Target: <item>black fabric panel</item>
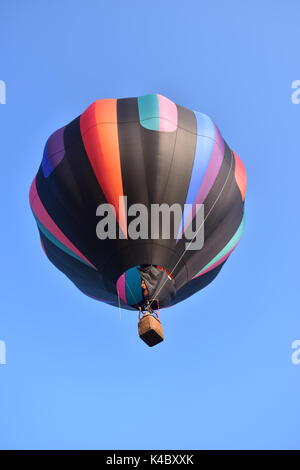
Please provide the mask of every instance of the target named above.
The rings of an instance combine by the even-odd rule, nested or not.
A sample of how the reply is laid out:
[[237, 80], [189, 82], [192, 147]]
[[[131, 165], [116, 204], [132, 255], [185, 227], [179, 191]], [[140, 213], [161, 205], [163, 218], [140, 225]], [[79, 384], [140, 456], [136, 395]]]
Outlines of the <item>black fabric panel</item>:
[[[235, 164], [232, 153], [227, 144], [225, 142], [225, 149], [224, 158], [220, 170], [214, 183], [204, 202], [204, 245], [202, 249], [198, 251], [187, 250], [184, 255], [184, 261], [188, 269], [188, 276], [190, 280], [194, 276], [220, 252], [233, 236], [238, 228], [243, 218], [244, 206], [239, 189], [234, 176]], [[175, 272], [177, 273], [178, 283], [181, 287], [183, 281], [180, 279], [180, 275], [177, 271], [179, 271], [183, 268], [179, 265]], [[184, 240], [179, 243], [183, 244]]]
[[[162, 201], [171, 206], [174, 203], [179, 203], [183, 212], [183, 210], [187, 195], [194, 162], [196, 146], [196, 127], [197, 125], [195, 116], [193, 112], [178, 105], [178, 128], [176, 134], [176, 140], [167, 179], [167, 183], [162, 187], [163, 192]], [[177, 243], [175, 238], [170, 240], [160, 240], [160, 244], [167, 246], [180, 255], [183, 250], [183, 246], [182, 242]], [[178, 256], [171, 259], [163, 258], [159, 264], [171, 271], [174, 267], [177, 262]], [[187, 278], [184, 258], [182, 258], [174, 272], [175, 278], [179, 270], [183, 278], [183, 282], [186, 282]], [[171, 264], [171, 269], [168, 268]]]
[[90, 295], [104, 298], [108, 300], [113, 300], [117, 297], [115, 294], [115, 287], [111, 285], [111, 292], [107, 291], [107, 286], [104, 284], [103, 277], [99, 272], [66, 253], [54, 244], [41, 232], [40, 233], [41, 239], [46, 253], [50, 261], [82, 290], [86, 291]]
[[[178, 128], [176, 132], [160, 132], [147, 129], [140, 125], [139, 120], [137, 98], [117, 100], [118, 118], [118, 129], [120, 153], [124, 194], [127, 198], [128, 206], [135, 203], [142, 203], [150, 209], [151, 204], [159, 204], [166, 203], [170, 205], [176, 202], [183, 206], [185, 202], [194, 161], [196, 144], [196, 121], [194, 113], [178, 105]], [[126, 249], [126, 256], [128, 263], [127, 268], [139, 264], [133, 260], [142, 259], [141, 264], [159, 264], [168, 269], [174, 265], [174, 252], [178, 251], [174, 238], [169, 240], [149, 240], [147, 244], [129, 240], [128, 247], [132, 247], [132, 256]], [[147, 257], [150, 253], [150, 258], [143, 257], [147, 245]], [[150, 232], [150, 217], [151, 211], [149, 210], [148, 226]], [[127, 256], [131, 258], [130, 263]], [[190, 129], [188, 133], [185, 129]]]
[[[233, 210], [228, 214], [209, 238], [205, 243], [203, 247], [200, 251], [195, 253], [187, 262], [189, 273], [189, 277], [193, 277], [215, 257], [225, 246], [230, 240], [235, 233], [239, 226], [242, 220], [243, 213], [241, 207], [239, 214]], [[238, 220], [238, 214], [240, 218]]]
[[242, 201], [239, 189], [236, 183], [234, 174], [235, 170], [235, 160], [231, 151], [225, 141], [225, 145], [224, 156], [222, 164], [216, 179], [204, 202], [204, 212], [205, 218], [204, 231], [205, 241], [217, 229], [221, 221], [225, 218], [229, 211], [236, 211], [238, 220], [239, 211], [242, 206]]
[[180, 289], [176, 293], [176, 297], [172, 301], [170, 305], [174, 305], [184, 300], [193, 295], [204, 288], [212, 282], [216, 277], [219, 273], [226, 261], [226, 259], [224, 262], [215, 268], [199, 277], [191, 280], [187, 283]]
[[58, 269], [67, 276], [70, 280], [82, 293], [96, 299], [94, 300], [101, 299], [110, 305], [116, 307], [131, 310], [136, 310], [136, 309], [126, 304], [120, 299], [118, 298], [114, 283], [110, 283], [108, 287], [107, 279], [102, 276], [99, 272], [77, 260], [60, 249], [40, 232], [40, 236], [47, 256], [50, 262]]
[[[118, 100], [117, 104], [118, 122], [118, 131], [121, 167], [123, 187], [124, 196], [127, 196], [128, 207], [136, 203], [144, 204], [147, 208], [149, 204], [148, 189], [148, 178], [145, 158], [144, 157], [144, 149], [141, 132], [141, 127], [139, 123], [138, 106], [136, 98]], [[129, 217], [128, 222], [131, 222]]]
[[64, 158], [48, 178], [44, 177], [40, 166], [36, 181], [38, 193], [43, 204], [51, 217], [63, 232], [82, 253], [100, 270], [109, 258], [119, 247], [124, 245], [127, 241], [109, 240], [99, 240], [96, 235], [96, 225], [100, 219], [96, 215], [96, 209], [98, 205], [107, 202], [94, 174], [83, 144], [80, 132], [80, 121], [78, 117], [65, 127], [64, 140], [66, 150]]

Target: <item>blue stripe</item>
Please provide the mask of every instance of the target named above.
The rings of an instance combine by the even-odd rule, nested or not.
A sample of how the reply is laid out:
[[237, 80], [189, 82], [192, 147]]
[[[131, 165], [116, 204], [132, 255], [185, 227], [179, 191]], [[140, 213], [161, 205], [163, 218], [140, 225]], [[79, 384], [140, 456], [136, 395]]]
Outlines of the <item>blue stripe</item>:
[[143, 95], [145, 96], [138, 97], [138, 105], [140, 124], [145, 128], [151, 130], [159, 131], [159, 125], [160, 121], [159, 108], [158, 96], [155, 94]]
[[197, 123], [197, 139], [194, 163], [186, 203], [192, 204], [195, 200], [206, 172], [214, 144], [215, 132], [215, 127], [213, 122], [207, 115], [197, 112], [195, 112]]
[[126, 271], [125, 277], [126, 287], [126, 294], [127, 304], [129, 305], [133, 305], [138, 303], [143, 299], [141, 285], [141, 277], [137, 268], [133, 267]]
[[[215, 125], [208, 115], [198, 112], [194, 112], [197, 123], [197, 138], [194, 163], [187, 196], [186, 200], [186, 204], [193, 204], [195, 200], [200, 188], [209, 164], [210, 159], [215, 140]], [[190, 213], [190, 210], [185, 210], [183, 214], [183, 220], [182, 222], [183, 228]]]

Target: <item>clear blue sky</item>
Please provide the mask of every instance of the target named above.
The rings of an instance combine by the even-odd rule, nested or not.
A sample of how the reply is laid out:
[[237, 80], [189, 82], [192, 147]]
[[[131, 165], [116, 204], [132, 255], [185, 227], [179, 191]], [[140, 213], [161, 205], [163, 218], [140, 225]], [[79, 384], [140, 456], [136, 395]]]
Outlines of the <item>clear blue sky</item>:
[[[291, 363], [291, 342], [300, 338], [299, 297], [299, 137], [300, 106], [291, 103], [291, 82], [300, 78], [299, 55], [299, 1], [257, 1], [135, 1], [69, 0], [35, 1], [7, 0], [1, 2], [0, 77], [7, 84], [7, 104], [0, 106], [1, 204], [0, 338], [7, 343], [7, 364], [0, 367], [0, 449], [92, 448], [101, 449], [164, 449], [300, 448], [300, 367]], [[217, 122], [225, 139], [244, 161], [248, 175], [246, 206], [247, 225], [244, 237], [218, 277], [206, 290], [162, 314], [166, 341], [154, 349], [147, 348], [137, 337], [137, 314], [123, 310], [121, 320], [118, 310], [85, 297], [44, 257], [28, 202], [29, 186], [41, 160], [44, 144], [49, 134], [78, 116], [90, 103], [99, 98], [136, 96], [153, 92], [162, 93], [179, 104], [208, 114]]]

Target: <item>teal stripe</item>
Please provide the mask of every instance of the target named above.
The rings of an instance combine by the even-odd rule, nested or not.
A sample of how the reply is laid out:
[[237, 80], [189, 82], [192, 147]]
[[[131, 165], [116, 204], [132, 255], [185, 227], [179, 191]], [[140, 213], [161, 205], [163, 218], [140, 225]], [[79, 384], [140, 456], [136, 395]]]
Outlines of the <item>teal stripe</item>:
[[93, 267], [83, 259], [78, 256], [62, 243], [47, 230], [37, 218], [34, 213], [34, 215], [35, 219], [38, 226], [42, 233], [54, 244], [60, 249], [76, 259], [81, 262], [90, 267]]
[[245, 223], [245, 217], [243, 217], [242, 221], [239, 227], [232, 238], [218, 254], [203, 268], [199, 272], [195, 277], [210, 267], [218, 261], [228, 253], [239, 241], [242, 235], [244, 229]]
[[152, 130], [159, 131], [160, 118], [159, 113], [159, 105], [158, 96], [155, 94], [151, 94], [139, 97], [138, 98], [138, 105], [140, 124], [145, 128]]
[[129, 305], [133, 305], [138, 303], [142, 300], [143, 296], [142, 297], [141, 281], [141, 277], [137, 268], [133, 267], [126, 271], [125, 277], [126, 285], [126, 294], [127, 304]]

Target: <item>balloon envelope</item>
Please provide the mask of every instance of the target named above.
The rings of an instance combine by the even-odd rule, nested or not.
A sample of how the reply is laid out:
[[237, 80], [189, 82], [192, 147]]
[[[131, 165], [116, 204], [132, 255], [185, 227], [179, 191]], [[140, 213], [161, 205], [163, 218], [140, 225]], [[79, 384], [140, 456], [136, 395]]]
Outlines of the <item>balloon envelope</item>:
[[[144, 305], [145, 295], [141, 281], [145, 280], [148, 295], [156, 308], [174, 305], [208, 285], [217, 275], [240, 239], [244, 224], [244, 201], [246, 186], [246, 173], [241, 160], [228, 146], [214, 123], [207, 115], [179, 106], [164, 96], [153, 94], [135, 98], [98, 100], [78, 117], [51, 135], [46, 144], [41, 165], [30, 189], [30, 204], [37, 223], [43, 248], [49, 260], [73, 282], [84, 294], [114, 306], [133, 309]], [[154, 205], [166, 204], [169, 208], [175, 203], [183, 210], [176, 237], [164, 238], [160, 232], [153, 238], [132, 239], [127, 235], [130, 220], [127, 209], [138, 203], [149, 209]], [[98, 223], [97, 208], [105, 203], [114, 208], [118, 237], [101, 239], [97, 236], [96, 229]], [[187, 249], [186, 240], [179, 235], [192, 226], [200, 204], [203, 204], [203, 247], [195, 250]]]

